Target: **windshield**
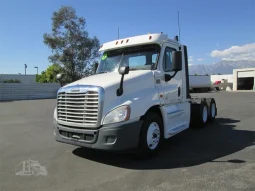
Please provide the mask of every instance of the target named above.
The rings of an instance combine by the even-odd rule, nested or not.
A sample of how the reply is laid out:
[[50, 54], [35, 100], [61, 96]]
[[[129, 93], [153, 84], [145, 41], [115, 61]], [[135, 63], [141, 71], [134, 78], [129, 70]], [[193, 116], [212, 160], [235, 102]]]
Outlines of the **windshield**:
[[132, 70], [150, 70], [155, 68], [158, 56], [160, 51], [160, 47], [157, 45], [146, 45], [142, 46], [138, 46], [125, 48], [114, 50], [104, 52], [103, 56], [102, 57], [98, 68], [97, 73], [114, 72], [118, 71], [119, 67], [124, 66], [129, 66], [131, 71]]

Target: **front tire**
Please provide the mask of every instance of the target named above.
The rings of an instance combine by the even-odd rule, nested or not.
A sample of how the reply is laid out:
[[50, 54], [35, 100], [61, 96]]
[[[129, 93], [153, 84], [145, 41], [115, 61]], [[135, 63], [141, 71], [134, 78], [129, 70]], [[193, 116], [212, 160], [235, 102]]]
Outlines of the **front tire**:
[[155, 112], [150, 112], [148, 113], [147, 113], [144, 119], [144, 122], [141, 129], [139, 142], [138, 149], [138, 153], [137, 153], [140, 158], [146, 158], [151, 156], [155, 156], [158, 152], [161, 145], [164, 137], [163, 134], [163, 123], [161, 118], [159, 114]]

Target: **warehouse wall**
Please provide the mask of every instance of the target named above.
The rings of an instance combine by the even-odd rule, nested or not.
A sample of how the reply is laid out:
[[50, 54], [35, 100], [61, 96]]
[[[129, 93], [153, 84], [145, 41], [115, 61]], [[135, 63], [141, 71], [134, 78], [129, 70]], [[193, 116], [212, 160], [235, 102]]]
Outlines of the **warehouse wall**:
[[[245, 77], [254, 77], [254, 85], [253, 90], [255, 90], [255, 68], [245, 68], [241, 69], [233, 69], [233, 89], [235, 92], [238, 88], [237, 87], [238, 83], [237, 85], [238, 78], [239, 76], [243, 77], [247, 76]], [[242, 75], [238, 74], [239, 72], [242, 73], [243, 71], [243, 74]]]
[[39, 99], [56, 98], [56, 94], [60, 86], [58, 83], [52, 83], [36, 84], [8, 83], [0, 83], [0, 101], [17, 100], [37, 99]]
[[6, 80], [16, 79], [20, 80], [21, 83], [36, 83], [36, 75], [26, 75], [10, 74], [0, 74], [0, 81], [3, 80], [8, 79]]

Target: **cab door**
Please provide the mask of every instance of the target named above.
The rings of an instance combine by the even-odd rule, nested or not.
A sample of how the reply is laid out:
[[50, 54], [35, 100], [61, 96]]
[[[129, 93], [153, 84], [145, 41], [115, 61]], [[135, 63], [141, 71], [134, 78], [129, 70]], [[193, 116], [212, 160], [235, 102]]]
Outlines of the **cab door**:
[[[182, 74], [183, 70], [176, 73], [172, 69], [172, 52], [179, 50], [178, 45], [169, 43], [165, 43], [162, 47], [158, 68], [158, 72], [157, 77], [155, 76], [156, 80], [160, 80], [160, 85], [156, 87], [158, 87], [159, 95], [161, 98], [161, 109], [164, 121], [164, 127], [165, 138], [170, 137], [187, 128], [187, 123], [182, 119], [185, 115], [185, 106], [182, 102], [182, 95], [183, 97], [182, 88]], [[169, 76], [172, 77], [169, 81]]]
[[164, 100], [163, 99], [164, 105], [167, 105], [175, 103], [180, 102], [182, 95], [181, 87], [182, 83], [181, 75], [181, 71], [176, 73], [176, 75], [169, 80], [170, 79], [166, 79], [170, 76], [173, 76], [175, 72], [172, 69], [172, 52], [175, 51], [179, 50], [179, 48], [177, 45], [168, 43], [164, 43], [162, 52], [161, 57], [161, 68], [160, 68], [162, 75], [163, 73], [161, 80], [161, 93], [163, 94]]

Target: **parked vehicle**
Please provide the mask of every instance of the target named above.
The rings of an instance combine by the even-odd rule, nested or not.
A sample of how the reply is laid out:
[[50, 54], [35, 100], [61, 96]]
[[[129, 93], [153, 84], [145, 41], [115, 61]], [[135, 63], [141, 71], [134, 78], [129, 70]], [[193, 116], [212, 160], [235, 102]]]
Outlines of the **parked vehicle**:
[[95, 149], [114, 151], [129, 151], [130, 149], [142, 156], [148, 156], [157, 153], [162, 141], [171, 137], [183, 131], [193, 125], [196, 127], [205, 127], [208, 122], [212, 122], [215, 118], [217, 114], [216, 101], [212, 98], [191, 98], [189, 91], [189, 79], [187, 46], [180, 44], [177, 36], [173, 39], [169, 39], [167, 35], [161, 33], [159, 34], [147, 34], [113, 41], [103, 44], [100, 49], [103, 53], [101, 60], [96, 71], [95, 75], [90, 76], [66, 85], [60, 88], [57, 94], [57, 104], [54, 113], [54, 123], [53, 127], [55, 140], [60, 142]]
[[212, 86], [210, 75], [189, 75], [189, 86], [190, 92], [208, 92], [212, 90], [213, 88], [213, 84]]

